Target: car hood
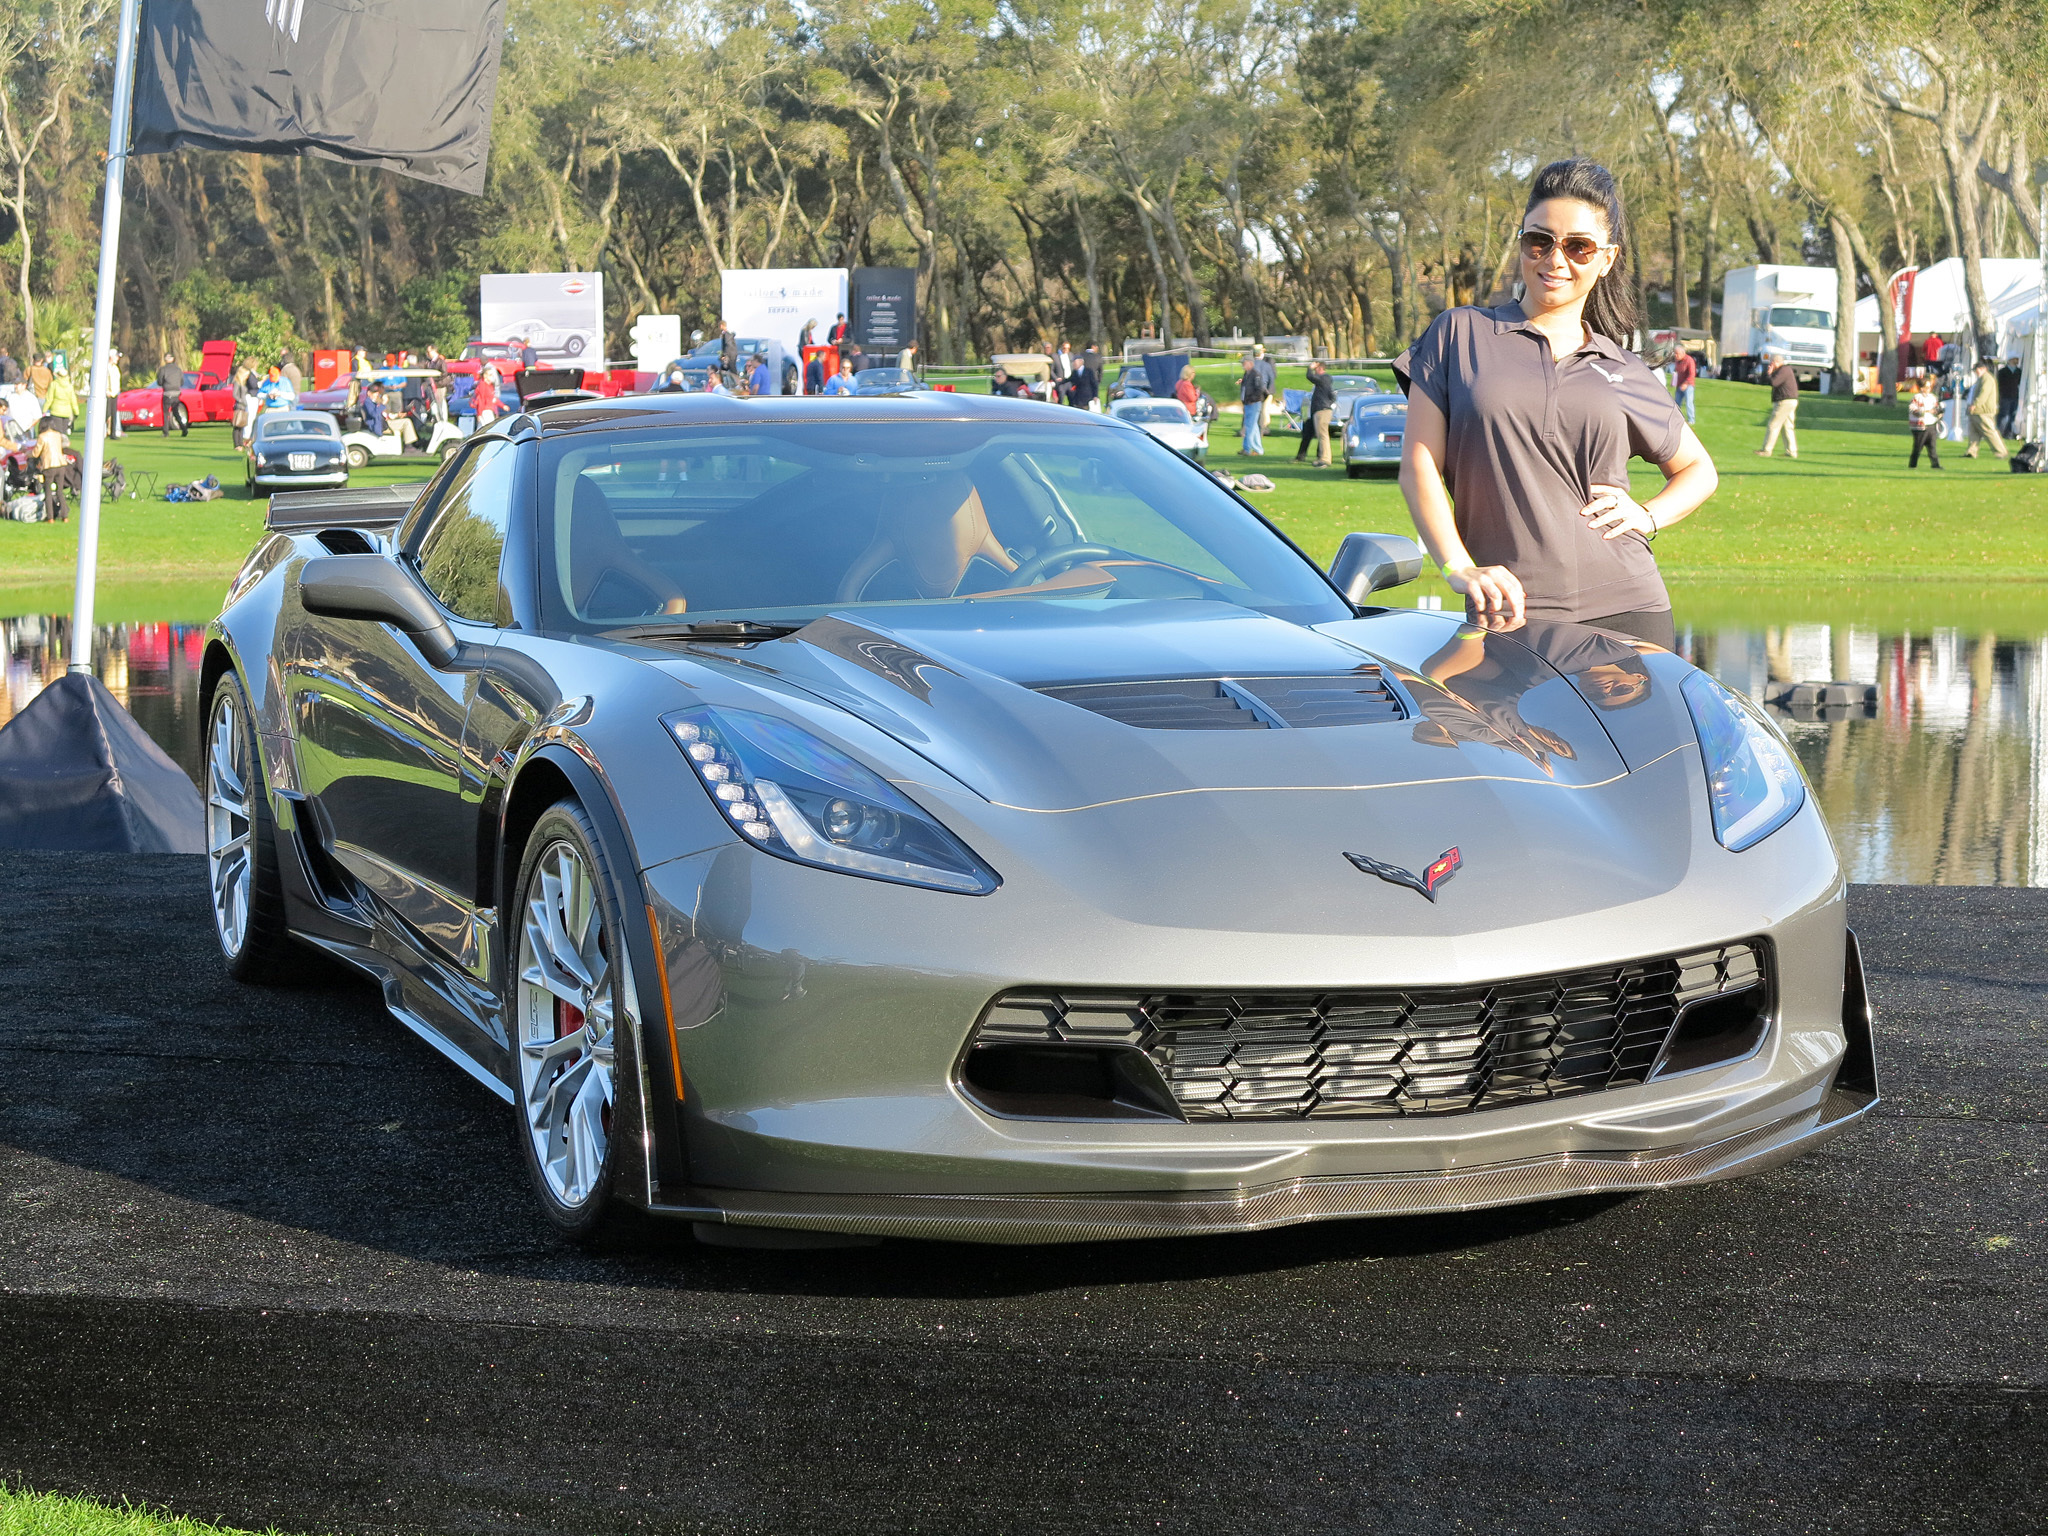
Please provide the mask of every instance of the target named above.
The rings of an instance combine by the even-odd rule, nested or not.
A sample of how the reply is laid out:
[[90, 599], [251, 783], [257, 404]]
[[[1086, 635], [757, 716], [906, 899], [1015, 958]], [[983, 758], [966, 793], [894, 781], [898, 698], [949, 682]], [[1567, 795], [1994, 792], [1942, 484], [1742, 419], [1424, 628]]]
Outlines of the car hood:
[[[702, 687], [709, 702], [739, 702], [732, 689], [822, 701], [863, 720], [993, 805], [1032, 811], [1067, 811], [1201, 791], [1378, 789], [1472, 780], [1582, 789], [1610, 783], [1691, 737], [1672, 687], [1618, 740], [1567, 672], [1641, 663], [1626, 642], [1574, 625], [1533, 626], [1520, 637], [1484, 634], [1444, 615], [1403, 609], [1309, 628], [1222, 602], [1038, 600], [842, 612], [779, 640], [743, 646], [678, 641], [657, 664]], [[1244, 681], [1181, 716], [1192, 728], [1150, 728], [1128, 722], [1134, 683]], [[1262, 707], [1260, 692], [1289, 708], [1290, 688], [1385, 689], [1385, 703], [1368, 723], [1314, 724], [1315, 709]]]

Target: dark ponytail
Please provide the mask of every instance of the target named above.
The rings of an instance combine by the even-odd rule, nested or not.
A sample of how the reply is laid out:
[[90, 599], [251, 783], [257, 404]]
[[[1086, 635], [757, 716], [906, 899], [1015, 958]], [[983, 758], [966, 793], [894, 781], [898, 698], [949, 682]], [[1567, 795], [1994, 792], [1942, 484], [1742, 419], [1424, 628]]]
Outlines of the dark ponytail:
[[1624, 274], [1624, 263], [1632, 257], [1632, 237], [1619, 188], [1612, 174], [1603, 166], [1582, 156], [1550, 163], [1536, 171], [1524, 215], [1539, 202], [1559, 198], [1577, 200], [1604, 211], [1609, 239], [1617, 248], [1614, 266], [1592, 288], [1583, 311], [1583, 320], [1590, 330], [1606, 336], [1624, 349], [1632, 348], [1642, 321], [1634, 286]]

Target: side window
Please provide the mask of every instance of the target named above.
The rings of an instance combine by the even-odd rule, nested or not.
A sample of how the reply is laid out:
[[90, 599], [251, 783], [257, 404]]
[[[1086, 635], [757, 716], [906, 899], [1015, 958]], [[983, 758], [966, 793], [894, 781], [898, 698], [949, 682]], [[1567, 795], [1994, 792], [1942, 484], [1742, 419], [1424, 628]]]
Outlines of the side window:
[[515, 445], [497, 440], [482, 445], [461, 464], [423, 527], [414, 536], [408, 551], [425, 585], [445, 607], [458, 616], [481, 623], [510, 624], [511, 614], [500, 593], [500, 567], [518, 481], [518, 453]]

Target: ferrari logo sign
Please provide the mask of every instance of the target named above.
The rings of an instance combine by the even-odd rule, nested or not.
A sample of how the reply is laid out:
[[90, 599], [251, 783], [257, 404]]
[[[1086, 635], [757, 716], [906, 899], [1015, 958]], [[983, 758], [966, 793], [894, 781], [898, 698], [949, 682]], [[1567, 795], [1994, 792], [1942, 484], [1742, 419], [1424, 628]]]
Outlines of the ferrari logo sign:
[[1346, 852], [1343, 856], [1360, 870], [1392, 883], [1412, 889], [1434, 903], [1437, 889], [1462, 866], [1460, 850], [1454, 846], [1441, 854], [1418, 875], [1403, 867], [1356, 853]]

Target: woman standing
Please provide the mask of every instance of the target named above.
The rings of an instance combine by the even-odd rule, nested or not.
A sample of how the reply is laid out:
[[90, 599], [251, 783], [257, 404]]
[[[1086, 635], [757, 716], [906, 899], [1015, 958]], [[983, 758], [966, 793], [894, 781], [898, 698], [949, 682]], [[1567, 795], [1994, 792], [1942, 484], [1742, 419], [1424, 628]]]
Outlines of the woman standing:
[[[1702, 505], [1718, 484], [1712, 461], [1654, 375], [1627, 347], [1639, 324], [1633, 293], [1616, 271], [1629, 235], [1620, 193], [1610, 173], [1587, 159], [1547, 164], [1535, 176], [1519, 236], [1523, 300], [1496, 308], [1462, 307], [1443, 312], [1394, 367], [1409, 400], [1400, 482], [1420, 536], [1475, 620], [1500, 628], [1530, 616], [1590, 623], [1668, 648], [1676, 643], [1670, 601], [1649, 546], [1658, 533]], [[1627, 484], [1627, 460], [1638, 455], [1659, 465], [1667, 484], [1646, 503], [1634, 501]]]
[[472, 403], [477, 430], [482, 431], [501, 413], [502, 404], [499, 392], [500, 378], [495, 365], [486, 364], [481, 371]]

